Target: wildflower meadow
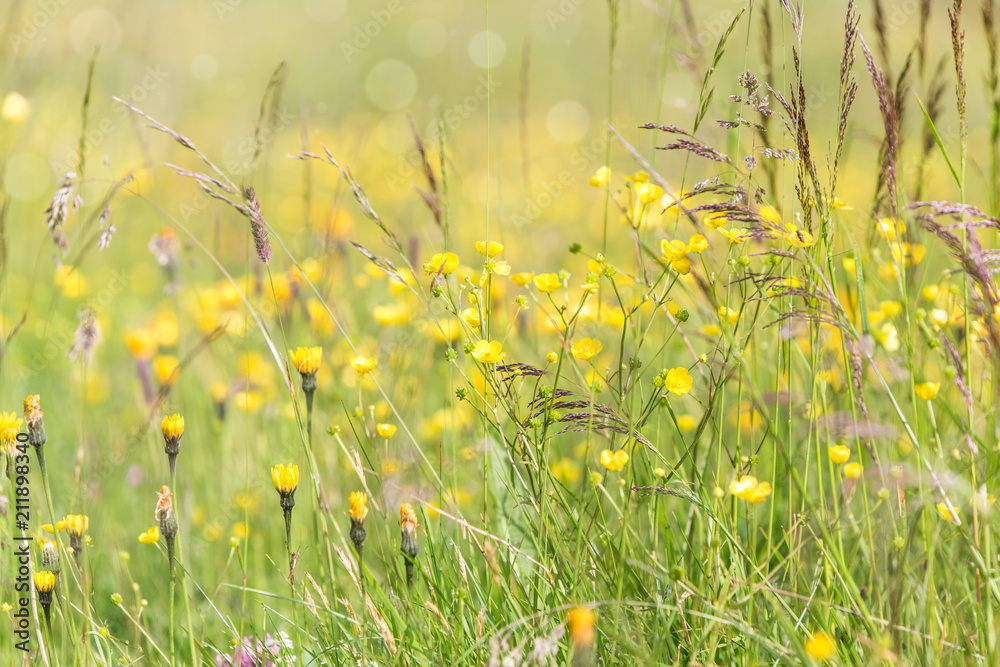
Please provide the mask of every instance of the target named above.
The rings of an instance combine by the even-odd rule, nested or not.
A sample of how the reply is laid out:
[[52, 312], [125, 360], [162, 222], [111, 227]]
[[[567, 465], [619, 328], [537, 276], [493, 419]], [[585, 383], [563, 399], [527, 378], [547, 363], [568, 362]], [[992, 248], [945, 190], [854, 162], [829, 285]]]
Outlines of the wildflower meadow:
[[996, 495], [1000, 490], [1000, 32], [996, 0], [370, 0], [77, 0], [5, 0], [0, 12], [0, 664], [53, 666], [132, 665], [290, 666], [1000, 665], [1000, 562]]

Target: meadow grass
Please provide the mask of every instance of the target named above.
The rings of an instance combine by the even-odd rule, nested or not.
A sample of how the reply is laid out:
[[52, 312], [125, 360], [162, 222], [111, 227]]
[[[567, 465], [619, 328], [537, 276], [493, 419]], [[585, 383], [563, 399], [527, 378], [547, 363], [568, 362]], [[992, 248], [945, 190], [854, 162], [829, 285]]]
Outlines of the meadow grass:
[[[194, 131], [129, 95], [113, 96], [114, 117], [132, 128], [126, 159], [100, 161], [88, 142], [102, 67], [115, 66], [95, 51], [85, 71], [76, 157], [41, 208], [4, 190], [0, 213], [1, 433], [5, 454], [2, 612], [12, 622], [0, 645], [9, 664], [316, 665], [559, 665], [996, 664], [1000, 580], [993, 531], [999, 433], [994, 411], [1000, 386], [1000, 292], [995, 283], [1000, 207], [1000, 72], [995, 2], [838, 3], [836, 27], [810, 23], [816, 7], [787, 0], [693, 7], [688, 0], [560, 4], [563, 21], [585, 11], [604, 40], [602, 74], [571, 72], [569, 84], [598, 90], [605, 121], [595, 139], [553, 166], [536, 145], [531, 76], [546, 65], [530, 40], [522, 48], [512, 113], [498, 113], [493, 70], [483, 77], [484, 97], [461, 123], [450, 113], [406, 117], [414, 169], [347, 161], [354, 120], [331, 142], [302, 112], [291, 131], [284, 120], [294, 67], [282, 61], [265, 82], [243, 165], [226, 163], [210, 133], [228, 131], [221, 117]], [[654, 105], [638, 115], [616, 88], [636, 49], [630, 30], [647, 16], [656, 26]], [[10, 147], [43, 111], [10, 92], [0, 108]], [[691, 95], [683, 106], [664, 104], [668, 60], [688, 73]], [[32, 585], [19, 594], [17, 548], [30, 535]], [[31, 620], [25, 653], [15, 632], [23, 605]], [[407, 183], [396, 195], [384, 175]], [[498, 10], [483, 4], [486, 29]], [[917, 28], [900, 30], [899, 12]]]

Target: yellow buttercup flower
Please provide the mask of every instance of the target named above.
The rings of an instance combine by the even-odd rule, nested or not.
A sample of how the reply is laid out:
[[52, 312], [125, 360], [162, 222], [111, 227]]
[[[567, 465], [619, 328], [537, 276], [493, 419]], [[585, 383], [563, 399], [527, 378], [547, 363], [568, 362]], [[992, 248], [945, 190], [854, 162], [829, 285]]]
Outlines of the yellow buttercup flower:
[[524, 286], [528, 284], [532, 279], [534, 274], [531, 272], [523, 272], [519, 273], [511, 274], [509, 277], [512, 282], [519, 286]]
[[601, 352], [602, 348], [601, 342], [591, 338], [584, 338], [575, 342], [571, 347], [571, 352], [574, 357], [583, 361], [587, 361], [591, 359]]
[[[949, 522], [954, 523], [954, 520], [951, 513], [948, 508], [947, 504], [945, 502], [941, 502], [936, 505], [936, 508], [941, 518]], [[956, 507], [954, 509], [957, 516], [960, 512], [960, 508]]]
[[730, 493], [752, 504], [756, 504], [764, 501], [770, 494], [772, 490], [771, 485], [767, 482], [759, 482], [754, 476], [748, 475], [744, 475], [738, 480], [734, 480], [730, 483], [729, 488]]
[[729, 230], [720, 228], [719, 231], [728, 239], [730, 244], [735, 244], [743, 242], [749, 239], [749, 234], [746, 228], [736, 228]]
[[836, 445], [829, 447], [828, 452], [829, 457], [832, 462], [838, 465], [845, 464], [849, 459], [851, 454], [850, 449], [842, 445]]
[[556, 363], [558, 359], [558, 354], [554, 351], [549, 351], [546, 356], [546, 361], [549, 363]]
[[845, 477], [852, 480], [856, 480], [860, 478], [863, 472], [863, 468], [861, 464], [856, 462], [846, 464], [843, 468], [843, 472]]
[[693, 385], [693, 378], [688, 372], [686, 368], [678, 367], [668, 371], [665, 377], [663, 387], [669, 392], [677, 395], [681, 395], [689, 393]]
[[557, 274], [553, 273], [546, 274], [541, 274], [534, 277], [533, 280], [536, 287], [540, 292], [547, 293], [553, 292], [561, 286], [560, 280]]
[[296, 370], [302, 375], [315, 375], [319, 369], [322, 357], [322, 347], [298, 347], [295, 351], [289, 350], [289, 355]]
[[475, 344], [472, 350], [471, 354], [475, 360], [485, 364], [494, 364], [498, 363], [504, 359], [505, 354], [502, 350], [502, 343], [499, 341], [478, 340]]
[[376, 425], [376, 430], [380, 437], [387, 439], [391, 438], [395, 433], [397, 429], [396, 425], [388, 423], [381, 423]]
[[691, 266], [689, 254], [699, 254], [708, 247], [708, 243], [704, 236], [697, 234], [692, 236], [686, 244], [682, 241], [676, 239], [672, 240], [665, 239], [661, 240], [661, 252], [665, 261], [670, 265], [671, 269], [683, 275], [689, 274]]
[[373, 358], [361, 356], [358, 356], [351, 359], [350, 363], [352, 367], [358, 374], [363, 375], [371, 372], [377, 365], [377, 360]]
[[608, 471], [615, 472], [622, 470], [629, 460], [629, 454], [624, 450], [620, 450], [616, 452], [606, 449], [600, 453], [600, 462]]
[[921, 400], [930, 401], [934, 399], [938, 394], [940, 387], [940, 382], [925, 382], [915, 385], [914, 390], [917, 395]]
[[293, 464], [284, 465], [278, 464], [272, 468], [272, 479], [275, 489], [283, 497], [293, 494], [296, 490], [299, 479], [299, 473], [297, 465]]
[[457, 269], [459, 262], [459, 258], [455, 253], [450, 252], [446, 253], [437, 253], [433, 255], [429, 261], [425, 263], [423, 267], [425, 274], [429, 275], [439, 273], [443, 275], [448, 275], [452, 273]]
[[604, 187], [608, 182], [610, 175], [610, 169], [606, 166], [600, 166], [589, 179], [589, 184], [593, 187]]
[[835, 645], [829, 635], [822, 631], [817, 631], [810, 634], [805, 643], [805, 649], [808, 655], [814, 659], [819, 660], [825, 660], [832, 656], [835, 652]]
[[160, 538], [160, 533], [159, 526], [153, 526], [145, 532], [139, 535], [139, 541], [144, 544], [149, 545], [157, 543]]
[[790, 245], [801, 248], [807, 248], [812, 246], [815, 241], [813, 235], [808, 231], [799, 229], [794, 225], [789, 223], [785, 225], [786, 230], [784, 234], [786, 239]]
[[504, 250], [504, 247], [501, 243], [493, 241], [488, 242], [484, 241], [477, 241], [475, 245], [478, 252], [485, 257], [489, 258], [493, 258]]
[[477, 330], [481, 327], [481, 320], [478, 309], [468, 308], [461, 311], [460, 316], [470, 328]]

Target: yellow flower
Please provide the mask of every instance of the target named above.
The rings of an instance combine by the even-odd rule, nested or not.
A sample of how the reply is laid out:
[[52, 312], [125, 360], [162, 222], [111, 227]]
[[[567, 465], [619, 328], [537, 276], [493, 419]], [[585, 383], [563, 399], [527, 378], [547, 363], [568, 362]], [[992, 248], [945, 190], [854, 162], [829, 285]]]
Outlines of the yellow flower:
[[297, 465], [293, 464], [284, 465], [282, 464], [276, 464], [272, 469], [271, 473], [274, 486], [277, 492], [282, 496], [289, 496], [295, 492], [299, 479], [299, 473]]
[[879, 329], [872, 332], [874, 339], [885, 348], [888, 352], [894, 352], [899, 349], [900, 343], [897, 328], [890, 322], [884, 322]]
[[922, 297], [927, 301], [934, 302], [942, 291], [939, 285], [933, 284], [935, 285], [928, 285], [924, 287], [921, 293]]
[[769, 222], [775, 224], [779, 224], [781, 221], [780, 213], [773, 207], [769, 205], [765, 205], [760, 208], [759, 213], [760, 217]]
[[66, 531], [73, 537], [80, 538], [87, 530], [89, 526], [89, 519], [87, 515], [67, 515], [65, 518], [65, 523]]
[[156, 352], [158, 345], [154, 332], [149, 329], [139, 329], [131, 332], [127, 335], [126, 340], [127, 345], [132, 355], [138, 359], [145, 360], [151, 359]]
[[814, 237], [809, 231], [799, 229], [794, 225], [789, 223], [785, 225], [786, 228], [785, 237], [789, 244], [796, 247], [805, 248], [811, 247], [814, 243]]
[[164, 417], [161, 423], [161, 431], [165, 440], [178, 440], [182, 437], [184, 430], [184, 417], [179, 414], [172, 414]]
[[558, 354], [554, 351], [549, 351], [546, 356], [546, 361], [549, 363], [556, 363], [558, 359]]
[[388, 423], [381, 423], [376, 425], [376, 430], [380, 437], [387, 439], [391, 438], [395, 433], [397, 429], [396, 425]]
[[322, 356], [322, 347], [298, 347], [295, 351], [289, 350], [289, 354], [293, 364], [297, 371], [302, 375], [313, 375], [317, 373], [319, 369]]
[[470, 328], [477, 330], [481, 327], [481, 320], [478, 309], [468, 308], [461, 311], [460, 316]]
[[898, 221], [887, 217], [876, 220], [876, 226], [881, 236], [890, 242], [896, 240], [897, 236], [905, 233], [905, 223], [901, 220]]
[[707, 241], [704, 236], [697, 234], [692, 236], [687, 244], [677, 239], [671, 240], [661, 239], [661, 251], [665, 262], [669, 263], [672, 270], [684, 275], [690, 272], [691, 263], [688, 254], [698, 254], [707, 248]]
[[358, 522], [364, 521], [368, 513], [367, 502], [367, 497], [365, 493], [356, 491], [349, 494], [349, 510], [348, 514], [353, 521]]
[[2, 412], [0, 415], [0, 439], [4, 451], [9, 455], [12, 453], [17, 445], [17, 436], [20, 431], [20, 426], [24, 423], [14, 412]]
[[533, 280], [536, 287], [540, 292], [547, 293], [553, 292], [560, 287], [561, 283], [557, 274], [553, 273], [546, 274], [541, 274], [534, 277]]
[[768, 482], [759, 482], [754, 476], [748, 475], [744, 475], [738, 480], [734, 480], [730, 483], [729, 488], [730, 493], [752, 504], [763, 502], [772, 491], [771, 486]]
[[856, 265], [855, 261], [853, 257], [845, 257], [842, 263], [844, 268], [846, 272], [852, 276], [856, 276]]
[[697, 425], [696, 419], [691, 414], [683, 414], [678, 416], [677, 417], [677, 427], [683, 432], [688, 432], [694, 429]]
[[836, 649], [832, 639], [824, 631], [817, 631], [810, 634], [805, 643], [805, 649], [808, 655], [814, 659], [819, 660], [826, 660], [834, 654]]
[[217, 403], [224, 403], [228, 397], [229, 393], [229, 388], [227, 384], [223, 382], [215, 382], [210, 389], [210, 393], [213, 399]]
[[400, 519], [401, 529], [405, 532], [413, 532], [414, 534], [417, 526], [417, 519], [416, 514], [412, 506], [408, 503], [402, 503], [400, 507]]
[[829, 457], [832, 462], [838, 465], [846, 463], [850, 457], [850, 449], [842, 445], [829, 446], [828, 453]]
[[940, 383], [936, 382], [926, 382], [915, 385], [914, 389], [915, 392], [920, 399], [927, 401], [933, 400], [938, 394], [940, 387]]
[[378, 324], [385, 326], [396, 326], [405, 324], [409, 322], [412, 314], [410, 306], [405, 303], [398, 303], [385, 306], [377, 306], [373, 308], [372, 313], [373, 317]]
[[139, 541], [144, 544], [149, 545], [159, 542], [160, 534], [159, 526], [154, 525], [145, 532], [139, 535]]
[[160, 355], [155, 357], [152, 364], [154, 372], [160, 384], [165, 386], [168, 382], [172, 383], [176, 378], [172, 377], [179, 367], [179, 361], [177, 357], [170, 355]]
[[684, 367], [677, 367], [668, 371], [664, 380], [664, 388], [669, 392], [677, 395], [681, 395], [689, 393], [693, 385], [693, 378]]
[[373, 358], [361, 356], [358, 356], [351, 359], [350, 363], [353, 369], [360, 375], [364, 375], [371, 372], [377, 365], [377, 360]]
[[856, 480], [860, 478], [863, 472], [863, 468], [861, 464], [856, 462], [847, 463], [843, 468], [843, 472], [845, 477], [852, 480]]
[[601, 352], [602, 348], [601, 342], [591, 338], [584, 338], [575, 342], [571, 347], [571, 352], [574, 357], [583, 361], [588, 361]]
[[498, 363], [504, 359], [505, 354], [502, 350], [502, 343], [499, 341], [478, 340], [474, 346], [471, 354], [475, 360], [485, 364], [494, 364]]
[[36, 590], [40, 593], [51, 593], [55, 586], [56, 581], [54, 573], [50, 571], [44, 570], [34, 573], [34, 579]]
[[903, 243], [891, 245], [891, 252], [897, 263], [901, 263], [907, 267], [911, 267], [920, 263], [925, 256], [926, 250], [924, 246], [920, 244]]
[[[949, 512], [948, 506], [945, 502], [941, 502], [936, 505], [937, 510], [942, 519], [953, 523], [955, 522], [950, 511]], [[960, 514], [960, 508], [956, 507], [954, 509], [956, 515]]]
[[459, 257], [454, 253], [449, 252], [447, 253], [435, 253], [431, 258], [423, 267], [425, 274], [435, 274], [439, 272], [443, 275], [448, 275], [454, 272], [458, 266], [459, 262]]
[[720, 229], [728, 222], [728, 220], [725, 215], [715, 215], [717, 216], [709, 217], [702, 220], [705, 225], [714, 229], [718, 229], [724, 233], [726, 232]]
[[728, 239], [730, 244], [735, 244], [743, 242], [749, 239], [748, 231], [744, 228], [735, 228], [731, 230], [728, 230], [720, 228], [719, 231]]
[[519, 286], [524, 286], [528, 284], [532, 280], [533, 276], [533, 272], [522, 272], [520, 273], [512, 274], [509, 276], [511, 281], [512, 282]]
[[234, 404], [242, 411], [250, 413], [255, 412], [259, 409], [261, 402], [260, 394], [254, 391], [238, 391], [234, 397]]
[[610, 175], [610, 169], [606, 166], [600, 166], [589, 179], [589, 185], [596, 187], [604, 187], [608, 182]]
[[608, 471], [615, 472], [622, 470], [630, 458], [628, 454], [625, 450], [620, 450], [616, 452], [606, 449], [600, 453], [600, 462]]
[[580, 648], [585, 648], [593, 645], [595, 638], [595, 614], [590, 608], [583, 606], [578, 606], [571, 610], [568, 615], [567, 622], [569, 633], [575, 647]]
[[503, 251], [504, 247], [501, 243], [493, 241], [488, 242], [484, 241], [479, 241], [474, 244], [478, 252], [485, 257], [492, 258]]

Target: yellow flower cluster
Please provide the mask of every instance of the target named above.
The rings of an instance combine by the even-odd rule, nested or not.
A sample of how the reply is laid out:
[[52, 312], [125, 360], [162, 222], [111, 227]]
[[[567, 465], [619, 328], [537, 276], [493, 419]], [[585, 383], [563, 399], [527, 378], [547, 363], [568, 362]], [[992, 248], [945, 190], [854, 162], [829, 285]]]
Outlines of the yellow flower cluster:
[[758, 482], [756, 477], [749, 475], [744, 475], [738, 480], [730, 481], [729, 490], [731, 494], [752, 504], [762, 503], [770, 495], [772, 490], [771, 485], [767, 482]]
[[708, 247], [708, 243], [704, 236], [695, 233], [686, 244], [679, 240], [661, 240], [661, 251], [665, 262], [669, 264], [671, 269], [682, 275], [690, 274], [691, 262], [689, 255], [701, 253]]

